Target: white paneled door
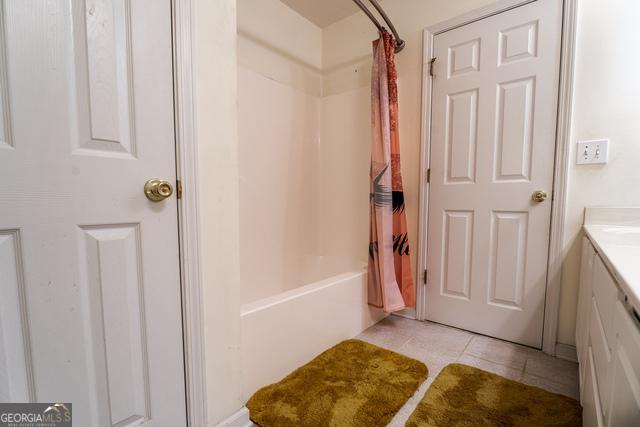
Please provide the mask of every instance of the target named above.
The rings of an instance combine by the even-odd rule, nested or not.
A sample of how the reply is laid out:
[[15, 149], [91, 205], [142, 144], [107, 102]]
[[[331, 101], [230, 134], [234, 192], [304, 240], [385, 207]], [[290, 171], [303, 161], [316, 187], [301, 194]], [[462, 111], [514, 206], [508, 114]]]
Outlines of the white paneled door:
[[433, 79], [427, 259], [428, 279], [426, 297], [426, 315], [428, 319], [484, 334], [540, 348], [542, 339], [554, 161], [562, 5], [559, 0], [539, 0], [434, 36], [435, 75]]
[[140, 425], [176, 427], [186, 425], [176, 195], [155, 203], [147, 199], [142, 188], [150, 177], [176, 183], [172, 69], [171, 0], [2, 0], [0, 16], [0, 388], [0, 401], [72, 402], [74, 426], [117, 426]]

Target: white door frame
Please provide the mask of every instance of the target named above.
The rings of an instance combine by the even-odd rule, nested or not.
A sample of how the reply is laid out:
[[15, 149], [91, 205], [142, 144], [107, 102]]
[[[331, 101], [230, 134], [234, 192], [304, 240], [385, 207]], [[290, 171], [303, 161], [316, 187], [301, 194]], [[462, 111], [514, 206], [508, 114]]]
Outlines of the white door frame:
[[[569, 167], [570, 125], [572, 102], [576, 20], [576, 0], [556, 0], [563, 2], [562, 44], [561, 49], [555, 160], [548, 264], [542, 350], [547, 353], [555, 356], [560, 296], [561, 276], [562, 270], [564, 221], [566, 202], [567, 176]], [[489, 6], [477, 9], [454, 18], [428, 27], [424, 30], [423, 81], [420, 180], [419, 209], [418, 259], [416, 283], [420, 284], [417, 288], [417, 305], [416, 315], [419, 320], [426, 320], [426, 293], [423, 274], [426, 268], [427, 250], [428, 196], [429, 187], [427, 173], [430, 163], [429, 155], [430, 151], [432, 86], [429, 70], [433, 50], [434, 36], [444, 32], [506, 11], [537, 0], [503, 0]]]
[[182, 302], [183, 333], [187, 416], [188, 425], [194, 427], [208, 425], [207, 410], [203, 315], [202, 303], [203, 297], [201, 278], [198, 203], [198, 186], [195, 95], [193, 71], [192, 36], [192, 22], [193, 0], [172, 0], [174, 67], [174, 102], [177, 176], [183, 186], [182, 196], [178, 201], [178, 216]]

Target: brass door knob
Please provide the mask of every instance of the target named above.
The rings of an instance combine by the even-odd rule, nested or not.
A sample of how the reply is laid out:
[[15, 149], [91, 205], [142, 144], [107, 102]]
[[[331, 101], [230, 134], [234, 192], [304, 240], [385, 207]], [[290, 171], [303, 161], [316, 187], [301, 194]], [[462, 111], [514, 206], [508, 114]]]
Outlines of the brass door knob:
[[144, 193], [148, 199], [154, 202], [159, 202], [169, 197], [173, 194], [173, 188], [171, 184], [167, 181], [155, 178], [147, 181], [144, 186]]
[[539, 203], [545, 201], [547, 197], [548, 196], [546, 192], [541, 190], [539, 190], [532, 193], [532, 200]]

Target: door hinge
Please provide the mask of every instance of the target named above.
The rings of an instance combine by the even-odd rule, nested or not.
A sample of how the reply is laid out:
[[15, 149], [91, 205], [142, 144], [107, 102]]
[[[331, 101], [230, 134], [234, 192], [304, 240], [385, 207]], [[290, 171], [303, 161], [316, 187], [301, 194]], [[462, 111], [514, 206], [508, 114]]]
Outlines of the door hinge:
[[423, 282], [426, 286], [427, 283], [428, 275], [428, 271], [429, 270], [425, 269], [423, 275]]
[[435, 57], [431, 59], [429, 63], [429, 75], [432, 77], [434, 77], [434, 68], [435, 62], [437, 58]]
[[177, 181], [176, 179], [176, 193], [177, 199], [181, 199], [183, 194], [183, 189], [182, 182], [179, 178]]
[[429, 167], [426, 172], [426, 182], [429, 183], [430, 183], [430, 181], [431, 171]]

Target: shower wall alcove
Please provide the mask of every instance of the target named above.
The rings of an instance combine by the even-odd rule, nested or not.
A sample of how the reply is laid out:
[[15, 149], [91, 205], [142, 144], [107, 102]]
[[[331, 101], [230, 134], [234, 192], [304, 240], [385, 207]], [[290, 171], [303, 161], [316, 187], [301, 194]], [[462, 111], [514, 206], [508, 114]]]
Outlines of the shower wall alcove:
[[356, 335], [383, 317], [383, 312], [368, 307], [366, 301], [366, 272], [369, 204], [370, 110], [361, 106], [369, 104], [369, 63], [359, 70], [350, 65], [348, 72], [363, 83], [355, 90], [343, 91], [332, 85], [331, 70], [324, 70], [322, 30], [277, 0], [238, 0], [238, 114], [240, 187], [242, 360], [244, 398], [248, 398], [258, 387], [277, 380], [333, 344]]

